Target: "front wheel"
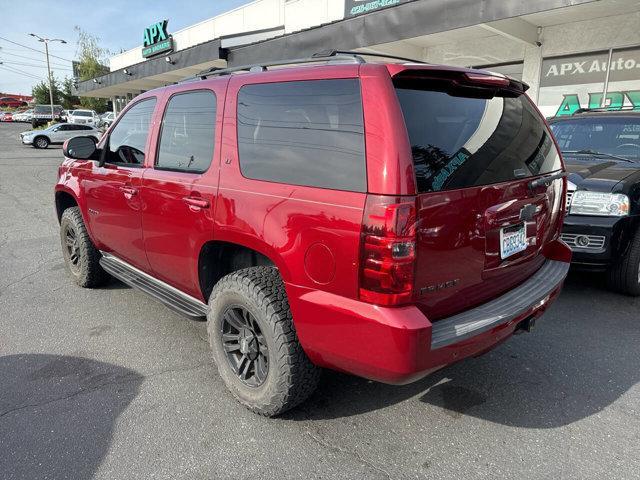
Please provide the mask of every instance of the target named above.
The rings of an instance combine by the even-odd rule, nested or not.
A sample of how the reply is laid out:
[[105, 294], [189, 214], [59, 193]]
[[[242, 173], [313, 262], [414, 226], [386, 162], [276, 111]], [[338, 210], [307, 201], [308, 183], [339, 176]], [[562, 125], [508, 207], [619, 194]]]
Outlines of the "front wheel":
[[34, 147], [40, 149], [46, 149], [49, 145], [49, 140], [45, 137], [40, 136], [36, 138], [33, 143]]
[[227, 387], [240, 403], [256, 413], [270, 417], [285, 412], [306, 400], [316, 388], [320, 377], [320, 369], [312, 364], [301, 347], [296, 334], [284, 286], [277, 269], [270, 267], [255, 267], [237, 271], [219, 280], [210, 297], [210, 310], [208, 316], [208, 335], [214, 359], [220, 375]]
[[628, 251], [608, 270], [607, 275], [608, 285], [614, 290], [632, 296], [640, 296], [640, 229], [635, 234]]
[[92, 242], [85, 227], [79, 207], [73, 207], [65, 210], [62, 215], [60, 225], [60, 237], [65, 263], [76, 284], [82, 287], [89, 288], [97, 287], [105, 283], [109, 275], [103, 270], [99, 263], [101, 255]]

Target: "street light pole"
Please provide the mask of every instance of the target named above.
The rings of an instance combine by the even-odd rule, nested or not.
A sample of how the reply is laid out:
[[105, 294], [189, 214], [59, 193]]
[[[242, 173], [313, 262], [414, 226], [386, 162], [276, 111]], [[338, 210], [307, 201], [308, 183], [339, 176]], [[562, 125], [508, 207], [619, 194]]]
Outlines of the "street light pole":
[[38, 39], [38, 41], [45, 44], [45, 50], [47, 66], [48, 76], [49, 93], [50, 101], [51, 117], [51, 121], [55, 120], [54, 119], [53, 94], [53, 80], [50, 67], [49, 55], [48, 46], [49, 42], [55, 42], [57, 41], [63, 44], [68, 43], [64, 40], [60, 39], [52, 39], [40, 37], [41, 36], [31, 33], [29, 35]]
[[53, 122], [54, 118], [53, 95], [52, 77], [50, 67], [48, 47], [48, 41], [44, 41], [47, 65], [49, 85], [50, 108], [51, 110], [51, 119]]

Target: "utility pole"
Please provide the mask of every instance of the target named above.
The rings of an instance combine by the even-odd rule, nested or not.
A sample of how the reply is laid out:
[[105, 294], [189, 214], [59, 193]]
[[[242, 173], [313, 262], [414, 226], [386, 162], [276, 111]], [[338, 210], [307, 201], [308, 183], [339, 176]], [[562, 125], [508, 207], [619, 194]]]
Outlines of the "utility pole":
[[53, 81], [50, 66], [48, 46], [49, 42], [59, 42], [63, 44], [68, 43], [64, 40], [60, 39], [52, 39], [40, 37], [41, 36], [31, 33], [29, 35], [38, 39], [38, 41], [45, 44], [45, 50], [48, 75], [49, 93], [50, 101], [51, 117], [51, 121], [55, 120], [54, 119], [53, 94]]

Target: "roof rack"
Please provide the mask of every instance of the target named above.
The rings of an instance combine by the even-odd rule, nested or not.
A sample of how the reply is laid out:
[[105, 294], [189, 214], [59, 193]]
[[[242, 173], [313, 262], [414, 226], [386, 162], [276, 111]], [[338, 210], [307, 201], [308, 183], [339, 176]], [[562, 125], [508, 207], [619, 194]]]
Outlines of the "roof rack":
[[634, 111], [632, 110], [640, 111], [636, 106], [630, 105], [615, 107], [608, 106], [610, 107], [579, 108], [571, 114], [574, 115], [583, 113], [596, 112], [604, 112], [627, 111]]
[[362, 56], [370, 56], [400, 60], [413, 63], [426, 63], [421, 61], [397, 56], [379, 53], [336, 50], [327, 50], [314, 53], [311, 57], [306, 58], [290, 59], [257, 64], [252, 64], [226, 68], [212, 67], [184, 80], [185, 81], [191, 81], [200, 79], [204, 80], [208, 77], [213, 76], [227, 75], [235, 72], [246, 71], [252, 72], [261, 71], [266, 71], [268, 67], [311, 63], [339, 61], [346, 61], [359, 64], [366, 63]]

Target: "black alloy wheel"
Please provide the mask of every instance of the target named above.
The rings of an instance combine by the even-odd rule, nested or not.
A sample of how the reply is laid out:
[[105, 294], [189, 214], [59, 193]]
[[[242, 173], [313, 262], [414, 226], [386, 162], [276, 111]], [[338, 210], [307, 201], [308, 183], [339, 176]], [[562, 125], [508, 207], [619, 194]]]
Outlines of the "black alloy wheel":
[[251, 387], [260, 387], [266, 379], [268, 372], [268, 348], [263, 334], [257, 322], [251, 313], [243, 307], [235, 305], [228, 308], [223, 315], [222, 322], [222, 340], [227, 359], [231, 368], [240, 381]]
[[79, 275], [80, 271], [80, 263], [81, 259], [80, 244], [77, 233], [71, 224], [67, 224], [64, 228], [64, 239], [65, 255], [68, 260], [68, 266], [74, 275]]

